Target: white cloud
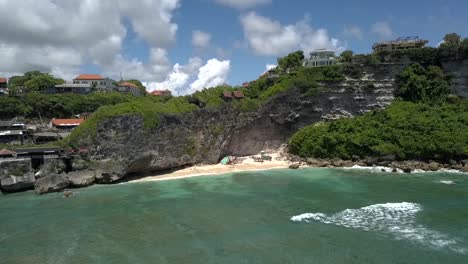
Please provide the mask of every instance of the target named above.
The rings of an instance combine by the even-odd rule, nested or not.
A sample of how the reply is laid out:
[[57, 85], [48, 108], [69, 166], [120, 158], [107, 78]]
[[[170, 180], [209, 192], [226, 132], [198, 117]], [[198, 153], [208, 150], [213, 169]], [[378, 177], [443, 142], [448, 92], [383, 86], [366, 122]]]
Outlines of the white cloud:
[[325, 48], [339, 51], [343, 49], [340, 45], [340, 40], [329, 37], [327, 30], [323, 29], [314, 30], [308, 23], [307, 18], [292, 25], [281, 25], [281, 23], [253, 12], [247, 14], [240, 17], [246, 40], [249, 45], [257, 55], [274, 56], [280, 56], [285, 55], [293, 51], [300, 49], [307, 53], [316, 49]]
[[275, 64], [268, 64], [264, 67], [266, 67], [266, 71], [268, 71], [272, 69], [274, 69], [278, 66]]
[[133, 78], [148, 77], [155, 78], [160, 76], [162, 72], [170, 70], [168, 59], [156, 60], [150, 59], [148, 64], [144, 64], [140, 61], [130, 58], [125, 58], [122, 54], [122, 45], [127, 33], [123, 20], [129, 21], [138, 36], [149, 44], [154, 51], [163, 51], [175, 42], [177, 27], [172, 21], [172, 14], [179, 5], [179, 0], [136, 0], [131, 2], [126, 0], [108, 1], [42, 0], [39, 5], [37, 0], [8, 1], [0, 0], [0, 53], [2, 60], [0, 67], [0, 75], [16, 74], [31, 70], [38, 70], [51, 72], [67, 79], [76, 74], [83, 64], [96, 64], [102, 67], [104, 72], [108, 73], [112, 72], [112, 76], [119, 75], [119, 71], [128, 71], [127, 75]]
[[387, 22], [378, 22], [374, 24], [373, 24], [371, 28], [372, 33], [374, 33], [378, 35], [379, 37], [384, 38], [391, 38], [393, 35], [393, 31], [389, 23]]
[[247, 9], [252, 8], [257, 6], [262, 5], [268, 4], [272, 2], [272, 0], [215, 0], [216, 2], [224, 5], [227, 6], [238, 9]]
[[205, 64], [198, 56], [190, 59], [186, 65], [175, 64], [165, 80], [161, 82], [148, 82], [144, 83], [148, 91], [167, 89], [171, 90], [175, 95], [183, 95], [192, 93], [202, 89], [216, 86], [225, 83], [227, 80], [228, 75], [230, 71], [230, 60], [221, 61], [215, 58], [208, 60]]
[[209, 47], [210, 45], [211, 40], [211, 36], [210, 34], [199, 30], [195, 30], [192, 34], [192, 44], [195, 48], [204, 49]]
[[363, 31], [360, 27], [353, 25], [351, 26], [345, 26], [343, 33], [345, 37], [355, 38], [361, 40], [362, 40], [364, 35]]
[[198, 91], [204, 88], [208, 88], [223, 84], [227, 81], [228, 75], [230, 71], [230, 61], [228, 60], [220, 61], [216, 59], [210, 59], [205, 65], [200, 68], [197, 78], [197, 80], [193, 82], [190, 86], [192, 92]]

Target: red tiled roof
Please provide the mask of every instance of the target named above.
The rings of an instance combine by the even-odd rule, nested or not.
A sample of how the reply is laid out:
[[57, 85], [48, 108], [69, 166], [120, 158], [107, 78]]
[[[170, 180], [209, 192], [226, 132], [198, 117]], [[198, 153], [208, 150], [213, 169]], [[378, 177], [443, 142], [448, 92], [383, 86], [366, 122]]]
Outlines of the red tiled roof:
[[225, 91], [224, 93], [223, 91], [223, 96], [227, 98], [232, 98], [233, 97], [233, 93], [231, 92]]
[[7, 79], [5, 78], [0, 78], [0, 83], [7, 83]]
[[105, 78], [97, 74], [82, 74], [75, 78], [75, 80], [104, 80]]
[[0, 150], [0, 156], [12, 156], [16, 153], [14, 152], [13, 152], [7, 149], [4, 149]]
[[84, 122], [84, 119], [52, 119], [52, 121], [51, 121], [54, 126], [77, 126]]
[[166, 95], [170, 95], [172, 94], [171, 91], [166, 89], [167, 90], [156, 90], [150, 93], [153, 95], [158, 96]]
[[124, 87], [140, 88], [138, 86], [132, 83], [128, 82], [122, 82], [124, 83], [120, 83], [119, 86]]
[[243, 92], [241, 91], [234, 91], [233, 93], [234, 97], [239, 98], [244, 98], [245, 96]]

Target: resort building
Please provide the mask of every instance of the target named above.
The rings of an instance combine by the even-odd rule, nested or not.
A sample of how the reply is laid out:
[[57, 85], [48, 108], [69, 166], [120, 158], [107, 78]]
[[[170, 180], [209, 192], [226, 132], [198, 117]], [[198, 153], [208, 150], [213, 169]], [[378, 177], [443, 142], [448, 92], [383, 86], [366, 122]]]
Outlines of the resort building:
[[373, 47], [374, 52], [388, 51], [389, 52], [400, 50], [417, 49], [422, 48], [430, 41], [426, 40], [423, 40], [416, 36], [411, 36], [413, 37], [402, 37], [392, 41], [380, 42], [374, 44]]
[[77, 77], [73, 80], [73, 84], [82, 84], [91, 85], [93, 93], [94, 92], [111, 92], [116, 90], [115, 87], [116, 89], [115, 81], [111, 79], [102, 77], [102, 76], [95, 74], [82, 74]]
[[245, 96], [243, 92], [238, 90], [238, 91], [231, 92], [229, 91], [224, 91], [222, 97], [223, 100], [226, 101], [230, 101], [234, 99], [241, 99], [245, 98]]
[[324, 49], [320, 49], [310, 53], [310, 57], [309, 59], [305, 59], [303, 63], [303, 66], [308, 67], [319, 67], [335, 65], [337, 63], [337, 59], [334, 51]]
[[92, 88], [93, 88], [91, 84], [71, 83], [66, 83], [64, 84], [56, 85], [53, 87], [46, 89], [46, 93], [53, 94], [88, 94], [92, 92]]

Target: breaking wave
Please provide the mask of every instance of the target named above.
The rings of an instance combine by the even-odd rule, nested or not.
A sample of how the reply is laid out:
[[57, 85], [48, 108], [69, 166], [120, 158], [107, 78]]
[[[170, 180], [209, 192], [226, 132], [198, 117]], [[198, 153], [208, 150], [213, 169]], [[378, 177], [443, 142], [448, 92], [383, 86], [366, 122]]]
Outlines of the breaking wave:
[[309, 213], [293, 216], [290, 221], [297, 222], [319, 222], [325, 224], [340, 226], [348, 228], [379, 232], [392, 235], [398, 240], [407, 240], [414, 241], [425, 244], [438, 249], [446, 248], [464, 254], [468, 254], [468, 250], [458, 245], [461, 241], [451, 238], [444, 234], [427, 228], [416, 223], [416, 216], [418, 212], [422, 211], [422, 206], [415, 203], [401, 202], [403, 203], [396, 203], [378, 204], [365, 207], [358, 209], [347, 209], [341, 212], [331, 215], [320, 213]]

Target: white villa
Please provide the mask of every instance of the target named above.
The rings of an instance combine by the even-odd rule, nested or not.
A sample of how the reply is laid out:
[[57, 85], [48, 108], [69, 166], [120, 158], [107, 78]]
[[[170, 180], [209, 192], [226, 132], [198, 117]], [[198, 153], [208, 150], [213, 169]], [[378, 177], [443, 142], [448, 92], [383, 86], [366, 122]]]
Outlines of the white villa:
[[308, 67], [319, 67], [335, 65], [337, 62], [337, 58], [334, 51], [323, 49], [319, 49], [310, 53], [310, 58], [308, 59], [306, 58], [303, 63], [303, 66]]

